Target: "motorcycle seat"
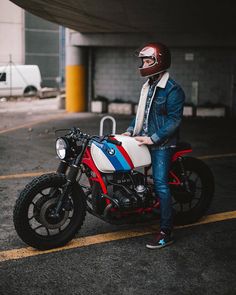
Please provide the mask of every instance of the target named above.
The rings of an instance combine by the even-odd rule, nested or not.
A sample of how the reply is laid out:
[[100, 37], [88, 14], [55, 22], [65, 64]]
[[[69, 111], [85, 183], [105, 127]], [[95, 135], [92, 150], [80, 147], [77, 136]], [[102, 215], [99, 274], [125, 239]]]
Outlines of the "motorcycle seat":
[[177, 151], [186, 150], [192, 149], [192, 147], [190, 143], [184, 142], [178, 142], [175, 148], [176, 153]]

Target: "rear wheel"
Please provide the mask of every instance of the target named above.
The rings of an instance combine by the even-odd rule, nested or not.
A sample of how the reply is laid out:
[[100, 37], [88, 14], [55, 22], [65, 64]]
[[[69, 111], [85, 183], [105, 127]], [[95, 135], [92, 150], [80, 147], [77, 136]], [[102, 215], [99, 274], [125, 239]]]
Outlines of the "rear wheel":
[[182, 158], [182, 162], [185, 173], [185, 182], [182, 173], [181, 165], [177, 160], [171, 170], [179, 179], [181, 181], [181, 185], [170, 185], [173, 201], [172, 205], [174, 213], [174, 223], [178, 225], [188, 224], [193, 223], [200, 219], [206, 212], [209, 208], [214, 194], [214, 178], [212, 173], [209, 167], [205, 163], [198, 159], [190, 157]]
[[46, 174], [36, 178], [24, 188], [16, 202], [14, 209], [13, 217], [15, 229], [22, 240], [30, 246], [43, 250], [63, 246], [72, 239], [81, 227], [85, 218], [86, 210], [86, 206], [82, 189], [77, 185], [74, 186], [71, 193], [68, 197], [66, 202], [63, 206], [63, 209], [56, 218], [51, 215], [52, 211], [55, 207], [63, 189], [63, 186], [66, 182], [66, 176], [52, 173], [53, 174]]
[[36, 96], [37, 94], [37, 88], [33, 86], [27, 86], [24, 91], [24, 96]]

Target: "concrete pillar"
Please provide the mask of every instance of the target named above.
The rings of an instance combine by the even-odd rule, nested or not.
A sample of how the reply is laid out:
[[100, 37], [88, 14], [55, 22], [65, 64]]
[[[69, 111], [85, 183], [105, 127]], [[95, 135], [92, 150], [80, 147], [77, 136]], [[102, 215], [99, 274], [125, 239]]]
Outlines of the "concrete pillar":
[[66, 86], [66, 110], [69, 112], [82, 112], [86, 110], [86, 82], [85, 59], [85, 49], [77, 46], [72, 46], [70, 43], [70, 30], [66, 28], [66, 67], [65, 71], [66, 71], [65, 75], [66, 83], [65, 88]]

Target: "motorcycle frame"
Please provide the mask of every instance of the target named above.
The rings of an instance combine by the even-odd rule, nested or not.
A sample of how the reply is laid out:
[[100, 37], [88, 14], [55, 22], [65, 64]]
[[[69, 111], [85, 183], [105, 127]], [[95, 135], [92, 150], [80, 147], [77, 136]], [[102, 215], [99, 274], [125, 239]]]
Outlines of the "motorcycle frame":
[[[89, 176], [89, 180], [90, 184], [95, 181], [99, 183], [101, 188], [104, 195], [107, 195], [107, 187], [100, 172], [96, 166], [92, 158], [90, 148], [88, 145], [83, 155], [82, 162], [82, 164], [86, 166], [92, 171], [94, 175], [90, 177]], [[186, 154], [192, 152], [192, 149], [183, 149], [185, 150], [178, 151], [173, 154], [171, 162], [173, 163], [179, 159], [180, 159]], [[173, 177], [174, 181], [170, 182], [169, 183], [169, 184], [174, 185], [180, 185], [181, 181], [174, 172], [170, 170], [169, 174]], [[151, 167], [151, 165], [149, 166], [144, 168], [144, 172], [145, 178], [146, 180], [148, 176], [148, 171]], [[107, 197], [106, 200], [108, 206], [111, 202]]]

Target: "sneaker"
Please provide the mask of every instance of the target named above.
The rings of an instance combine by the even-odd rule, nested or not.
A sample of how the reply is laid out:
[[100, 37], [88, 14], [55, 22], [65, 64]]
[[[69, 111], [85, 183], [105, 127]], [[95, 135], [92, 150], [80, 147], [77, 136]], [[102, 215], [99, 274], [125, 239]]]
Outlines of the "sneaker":
[[166, 234], [165, 232], [161, 231], [157, 234], [157, 235], [153, 241], [147, 244], [146, 245], [147, 248], [152, 249], [157, 249], [162, 248], [171, 244], [174, 242], [173, 238], [171, 234]]

